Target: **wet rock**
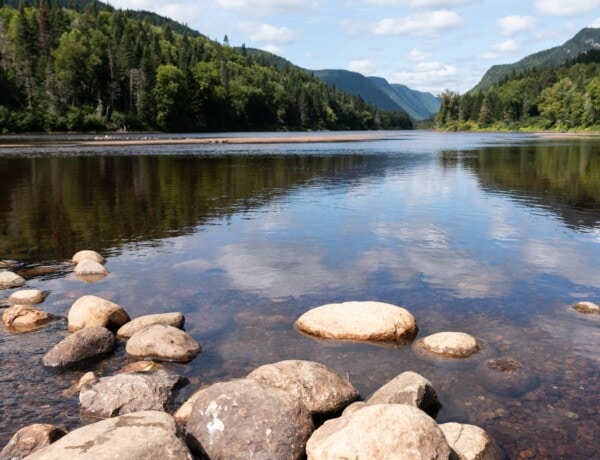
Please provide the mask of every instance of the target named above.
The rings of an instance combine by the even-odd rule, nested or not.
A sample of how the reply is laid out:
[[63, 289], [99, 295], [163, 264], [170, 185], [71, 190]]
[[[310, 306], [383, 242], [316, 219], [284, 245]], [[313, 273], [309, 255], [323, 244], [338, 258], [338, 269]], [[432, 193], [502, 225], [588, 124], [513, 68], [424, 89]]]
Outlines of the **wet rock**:
[[434, 388], [430, 381], [416, 373], [408, 371], [399, 375], [387, 383], [375, 392], [366, 402], [368, 405], [383, 404], [407, 404], [418, 408], [435, 418], [441, 407]]
[[117, 331], [117, 337], [122, 338], [129, 338], [136, 333], [152, 325], [159, 324], [168, 325], [180, 329], [182, 329], [184, 325], [185, 319], [183, 314], [178, 312], [171, 312], [169, 313], [155, 314], [147, 315], [136, 318], [125, 324]]
[[316, 362], [296, 360], [288, 360], [262, 366], [251, 372], [247, 377], [281, 389], [298, 399], [305, 405], [312, 415], [321, 415], [334, 414], [342, 411], [345, 407], [359, 398], [359, 393], [349, 381], [325, 366]]
[[517, 397], [521, 396], [531, 391], [537, 387], [539, 383], [539, 379], [528, 367], [517, 361], [508, 357], [502, 357], [495, 359], [487, 360], [479, 364], [476, 370], [476, 374], [481, 384], [489, 391], [502, 396]]
[[38, 450], [48, 446], [62, 437], [67, 433], [64, 430], [55, 426], [47, 424], [32, 424], [19, 429], [13, 436], [0, 453], [0, 460], [19, 460], [24, 458]]
[[79, 381], [69, 388], [63, 391], [62, 396], [69, 397], [75, 394], [81, 390], [84, 385], [98, 379], [98, 376], [93, 372], [87, 372], [81, 377]]
[[126, 351], [129, 355], [141, 358], [146, 358], [166, 361], [187, 362], [193, 359], [200, 353], [201, 349], [200, 345], [188, 334], [174, 327], [160, 324], [156, 324], [134, 334], [127, 343], [126, 347]]
[[107, 328], [95, 326], [80, 330], [68, 336], [56, 345], [42, 357], [42, 365], [49, 367], [58, 367], [69, 366], [85, 360], [98, 358], [113, 351], [117, 344], [115, 337]]
[[167, 460], [192, 460], [192, 456], [185, 444], [180, 438], [177, 426], [173, 418], [164, 412], [150, 411], [144, 411], [120, 416], [84, 426], [71, 432], [53, 444], [33, 454], [28, 460], [92, 460], [105, 459], [136, 460], [156, 459]]
[[96, 275], [100, 275], [104, 276], [110, 273], [102, 264], [90, 259], [84, 259], [77, 264], [74, 269], [74, 273], [81, 276]]
[[171, 407], [175, 390], [188, 382], [183, 377], [163, 371], [158, 371], [151, 374], [132, 373], [115, 375], [98, 379], [86, 384], [80, 391], [79, 399], [82, 412], [93, 416], [107, 418], [134, 412], [151, 410], [156, 411], [168, 411]]
[[81, 262], [86, 260], [90, 260], [103, 265], [105, 261], [104, 257], [97, 252], [92, 250], [83, 250], [76, 253], [72, 258], [72, 263], [77, 266]]
[[297, 399], [282, 390], [251, 379], [242, 379], [212, 385], [200, 393], [187, 424], [187, 443], [195, 454], [209, 458], [245, 459], [250, 458], [267, 460], [272, 459], [298, 459], [303, 457], [307, 440], [313, 428], [311, 416], [303, 404]]
[[143, 360], [141, 361], [137, 361], [126, 365], [122, 368], [117, 371], [116, 374], [131, 373], [150, 373], [155, 372], [159, 370], [164, 370], [164, 366], [150, 360]]
[[409, 343], [413, 340], [418, 331], [416, 321], [413, 315], [403, 308], [389, 304], [377, 302], [347, 302], [335, 304], [329, 304], [312, 309], [301, 316], [295, 323], [298, 330], [308, 335], [318, 338], [367, 342], [397, 346]]
[[15, 305], [30, 305], [42, 303], [44, 299], [44, 295], [43, 291], [36, 289], [30, 289], [28, 290], [21, 290], [13, 292], [8, 298], [8, 302]]
[[0, 272], [0, 289], [7, 289], [12, 288], [19, 287], [23, 286], [26, 282], [24, 278], [12, 272], [8, 271], [3, 271], [5, 272]]
[[350, 415], [328, 421], [313, 433], [307, 444], [308, 460], [349, 459], [363, 459], [391, 458], [400, 460], [437, 459], [449, 459], [450, 448], [444, 435], [433, 419], [415, 407], [401, 404], [385, 404], [369, 406], [359, 410]]
[[367, 407], [367, 403], [363, 401], [355, 401], [355, 402], [347, 406], [344, 410], [342, 414], [342, 416], [346, 416], [350, 415], [359, 410], [365, 407]]
[[87, 295], [80, 298], [74, 302], [68, 314], [68, 330], [71, 332], [83, 329], [88, 327], [101, 326], [113, 330], [118, 328], [130, 320], [127, 313], [117, 304], [97, 296], [91, 295]]
[[580, 302], [576, 304], [571, 307], [575, 310], [580, 313], [587, 314], [600, 314], [600, 306], [597, 305], [591, 302], [585, 301], [584, 302]]
[[466, 358], [478, 352], [481, 348], [480, 343], [476, 338], [468, 334], [461, 332], [440, 332], [426, 337], [417, 341], [416, 346], [421, 348], [434, 354], [449, 358]]
[[28, 305], [13, 305], [3, 313], [2, 318], [3, 324], [9, 329], [22, 332], [37, 329], [52, 320], [51, 315], [41, 310]]
[[504, 456], [503, 452], [486, 432], [479, 427], [473, 425], [454, 423], [448, 423], [439, 425], [447, 440], [453, 452], [452, 459], [461, 460], [502, 460]]

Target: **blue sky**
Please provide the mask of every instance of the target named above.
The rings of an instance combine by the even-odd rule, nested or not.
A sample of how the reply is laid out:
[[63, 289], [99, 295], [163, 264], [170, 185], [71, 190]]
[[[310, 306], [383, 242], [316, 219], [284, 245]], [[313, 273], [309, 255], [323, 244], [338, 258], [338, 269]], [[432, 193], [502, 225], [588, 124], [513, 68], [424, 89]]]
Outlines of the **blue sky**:
[[514, 62], [532, 53], [562, 44], [584, 27], [600, 27], [600, 0], [333, 0], [173, 0], [111, 0], [110, 4], [118, 8], [143, 9], [173, 18], [220, 42], [226, 34], [233, 46], [245, 45], [270, 51], [284, 57], [297, 65], [310, 69], [340, 68], [383, 77], [392, 83], [402, 83], [412, 88], [437, 94], [448, 88], [462, 93], [472, 88], [491, 65]]

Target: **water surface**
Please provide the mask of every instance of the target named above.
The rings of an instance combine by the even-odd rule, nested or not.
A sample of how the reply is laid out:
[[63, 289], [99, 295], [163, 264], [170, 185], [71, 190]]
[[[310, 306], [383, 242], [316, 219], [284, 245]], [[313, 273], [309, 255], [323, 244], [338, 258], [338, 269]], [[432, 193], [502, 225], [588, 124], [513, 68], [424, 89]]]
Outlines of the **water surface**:
[[[71, 136], [29, 138], [29, 148], [0, 148], [0, 259], [16, 260], [15, 270], [27, 277], [27, 285], [50, 293], [41, 308], [64, 317], [76, 298], [93, 293], [120, 303], [132, 316], [176, 310], [186, 314], [186, 331], [202, 344], [203, 353], [190, 364], [170, 366], [193, 381], [179, 398], [185, 397], [201, 384], [243, 376], [261, 364], [287, 359], [314, 359], [348, 376], [364, 397], [404, 370], [417, 371], [432, 381], [444, 406], [437, 420], [473, 423], [486, 429], [512, 458], [534, 454], [539, 458], [594, 458], [600, 447], [600, 322], [572, 313], [568, 307], [579, 300], [600, 301], [600, 141], [540, 139], [528, 135], [400, 133], [392, 139], [363, 143], [317, 144], [96, 147], [76, 147]], [[420, 360], [410, 348], [388, 349], [370, 345], [313, 341], [293, 329], [297, 317], [316, 305], [347, 300], [377, 300], [403, 306], [416, 315], [421, 337], [444, 330], [464, 331], [482, 338], [500, 356], [512, 356], [538, 374], [540, 386], [519, 398], [499, 396], [484, 389], [474, 369], [454, 369]], [[71, 428], [81, 424], [76, 397], [64, 397], [60, 394], [90, 368], [109, 375], [128, 361], [121, 346], [114, 358], [67, 371], [44, 370], [38, 359], [66, 334], [64, 320], [32, 333], [14, 334], [0, 329], [0, 419], [0, 444], [5, 444], [19, 425], [37, 422], [59, 423]], [[111, 274], [101, 282], [86, 285], [73, 276], [67, 260], [83, 247], [103, 252]]]

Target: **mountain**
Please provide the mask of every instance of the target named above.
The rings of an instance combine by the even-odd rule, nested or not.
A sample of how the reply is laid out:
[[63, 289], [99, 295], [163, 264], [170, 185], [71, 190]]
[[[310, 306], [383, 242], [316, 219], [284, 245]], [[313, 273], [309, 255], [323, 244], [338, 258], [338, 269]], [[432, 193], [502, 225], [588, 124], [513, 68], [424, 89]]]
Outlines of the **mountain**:
[[413, 119], [422, 120], [430, 118], [439, 110], [440, 100], [431, 94], [412, 90], [404, 85], [396, 84], [391, 84], [381, 77], [366, 77], [359, 73], [340, 69], [328, 69], [326, 70], [312, 70], [314, 75], [331, 86], [361, 97], [368, 102], [383, 110], [401, 110], [407, 112]]
[[486, 73], [481, 80], [471, 91], [480, 91], [488, 89], [491, 86], [498, 83], [515, 72], [517, 73], [536, 68], [541, 68], [549, 66], [559, 66], [574, 59], [579, 55], [593, 49], [600, 49], [600, 28], [584, 28], [573, 37], [562, 45], [530, 55], [517, 62], [512, 64], [496, 65], [491, 67]]

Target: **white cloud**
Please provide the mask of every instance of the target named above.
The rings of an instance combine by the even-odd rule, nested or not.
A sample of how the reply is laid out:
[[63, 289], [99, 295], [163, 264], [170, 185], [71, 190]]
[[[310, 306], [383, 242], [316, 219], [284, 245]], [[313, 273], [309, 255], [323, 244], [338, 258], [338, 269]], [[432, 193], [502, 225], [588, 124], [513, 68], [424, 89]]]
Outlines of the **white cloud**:
[[296, 37], [296, 33], [292, 30], [284, 26], [278, 27], [264, 23], [259, 25], [248, 24], [244, 24], [240, 27], [247, 32], [250, 40], [257, 42], [286, 43], [291, 43], [295, 41]]
[[502, 52], [512, 52], [517, 50], [518, 49], [518, 45], [514, 40], [510, 39], [492, 46], [495, 50]]
[[458, 26], [462, 23], [462, 19], [456, 12], [444, 10], [432, 11], [434, 12], [421, 13], [406, 17], [396, 19], [392, 18], [384, 19], [377, 24], [374, 31], [377, 35], [394, 35], [405, 34], [428, 35], [446, 29]]
[[500, 57], [500, 55], [499, 53], [489, 52], [485, 52], [477, 56], [481, 59], [486, 60], [492, 60], [496, 59]]
[[414, 48], [408, 53], [407, 58], [408, 60], [413, 62], [417, 61], [421, 61], [425, 59], [429, 56], [428, 54], [415, 48]]
[[589, 26], [589, 27], [596, 28], [600, 28], [600, 17], [597, 17]]
[[367, 59], [365, 60], [354, 60], [350, 61], [348, 68], [352, 71], [360, 73], [364, 75], [372, 75], [375, 69], [375, 65], [369, 60]]
[[[474, 0], [409, 0], [408, 5], [412, 8], [436, 8], [441, 7], [443, 8], [460, 6], [476, 2]], [[408, 2], [405, 0], [362, 0], [368, 4], [373, 4], [379, 6], [383, 6], [404, 5]]]
[[303, 10], [314, 7], [319, 2], [315, 1], [299, 0], [216, 0], [216, 2], [219, 6], [230, 9], [239, 10], [247, 10], [261, 14], [265, 14], [276, 11]]
[[399, 83], [404, 84], [414, 89], [426, 91], [440, 92], [449, 87], [458, 86], [458, 69], [456, 66], [444, 64], [437, 62], [422, 62], [416, 64], [413, 70], [405, 70], [394, 73], [390, 78], [390, 83]]
[[561, 16], [568, 16], [586, 13], [600, 7], [600, 0], [567, 0], [569, 1], [561, 0], [533, 0], [534, 5], [537, 10], [543, 14]]
[[271, 44], [263, 46], [261, 46], [260, 49], [282, 57], [284, 56], [284, 54], [283, 50], [279, 47], [275, 45]]
[[504, 35], [512, 35], [519, 32], [531, 29], [535, 27], [537, 22], [536, 18], [529, 16], [510, 15], [501, 18], [497, 20], [497, 24], [500, 26], [501, 34]]

